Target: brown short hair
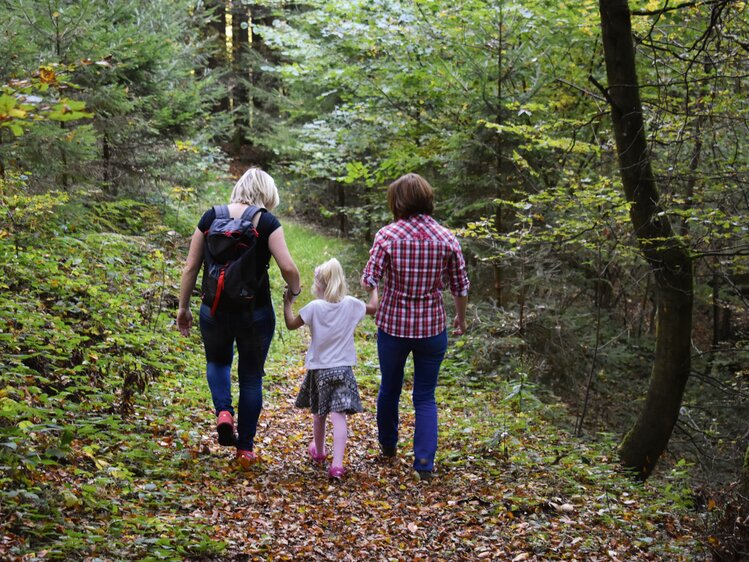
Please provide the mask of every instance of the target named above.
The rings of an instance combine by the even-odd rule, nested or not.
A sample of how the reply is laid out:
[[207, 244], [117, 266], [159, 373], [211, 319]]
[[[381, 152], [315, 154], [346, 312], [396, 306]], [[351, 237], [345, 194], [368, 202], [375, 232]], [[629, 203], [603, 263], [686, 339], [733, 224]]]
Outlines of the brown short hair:
[[426, 214], [431, 215], [433, 211], [434, 192], [432, 187], [424, 178], [417, 174], [413, 173], [409, 173], [400, 177], [389, 185], [387, 193], [388, 206], [396, 220], [402, 219], [418, 214]]

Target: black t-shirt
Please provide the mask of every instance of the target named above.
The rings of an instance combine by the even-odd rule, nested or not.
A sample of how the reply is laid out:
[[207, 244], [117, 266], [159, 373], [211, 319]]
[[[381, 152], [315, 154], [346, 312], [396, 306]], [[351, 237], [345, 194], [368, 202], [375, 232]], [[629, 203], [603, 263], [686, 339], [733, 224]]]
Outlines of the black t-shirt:
[[[277, 217], [270, 212], [262, 210], [256, 227], [259, 235], [255, 249], [256, 269], [259, 274], [265, 274], [270, 262], [271, 254], [269, 247], [269, 237], [281, 224]], [[217, 216], [213, 207], [204, 213], [198, 223], [198, 228], [204, 233], [206, 233]], [[269, 284], [265, 284], [266, 290], [258, 294], [255, 301], [255, 307], [258, 308], [271, 304], [270, 288]]]

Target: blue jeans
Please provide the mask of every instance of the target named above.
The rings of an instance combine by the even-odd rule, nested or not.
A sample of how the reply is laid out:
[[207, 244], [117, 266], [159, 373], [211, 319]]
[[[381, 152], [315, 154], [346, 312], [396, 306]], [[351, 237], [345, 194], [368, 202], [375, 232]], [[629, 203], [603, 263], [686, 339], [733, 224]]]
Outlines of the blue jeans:
[[383, 447], [395, 449], [398, 440], [399, 410], [399, 401], [404, 379], [404, 369], [407, 357], [412, 353], [414, 366], [413, 403], [415, 412], [414, 449], [414, 470], [429, 471], [433, 470], [438, 438], [438, 421], [435, 394], [439, 371], [447, 346], [447, 330], [435, 336], [424, 338], [404, 338], [392, 336], [378, 329], [377, 341], [380, 367], [382, 377], [377, 402], [378, 440]]
[[257, 425], [262, 405], [262, 380], [264, 373], [264, 366], [275, 328], [275, 313], [271, 305], [252, 311], [248, 309], [229, 311], [217, 310], [215, 316], [211, 316], [210, 307], [202, 303], [200, 310], [200, 327], [205, 350], [207, 366], [207, 378], [216, 414], [225, 410], [234, 414], [231, 391], [231, 369], [235, 342], [238, 355], [238, 374], [239, 390], [237, 427], [238, 437], [237, 449], [253, 450]]

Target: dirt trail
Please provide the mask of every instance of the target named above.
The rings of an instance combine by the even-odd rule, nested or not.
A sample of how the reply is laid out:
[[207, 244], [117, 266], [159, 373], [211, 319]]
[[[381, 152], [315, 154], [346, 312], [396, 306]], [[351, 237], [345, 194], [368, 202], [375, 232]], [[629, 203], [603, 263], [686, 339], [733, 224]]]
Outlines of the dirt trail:
[[[224, 560], [440, 560], [513, 559], [503, 546], [501, 523], [491, 515], [501, 503], [502, 487], [466, 470], [441, 467], [437, 478], [430, 483], [420, 482], [411, 468], [411, 460], [403, 440], [398, 459], [387, 464], [378, 458], [373, 398], [363, 396], [366, 412], [349, 418], [349, 440], [345, 464], [349, 471], [341, 482], [330, 481], [325, 470], [313, 465], [305, 455], [311, 432], [310, 414], [293, 407], [296, 376], [292, 376], [287, 384], [271, 383], [273, 396], [286, 398], [268, 400], [261, 416], [256, 448], [263, 461], [247, 472], [239, 471], [231, 461], [231, 450], [217, 447], [212, 434], [205, 434], [204, 440], [211, 450], [211, 458], [221, 467], [226, 479], [205, 492], [214, 498], [204, 497], [207, 504], [215, 501], [213, 511], [197, 510], [192, 516], [209, 519], [216, 529], [215, 538], [224, 538], [229, 544]], [[403, 436], [411, 436], [413, 421], [409, 415], [402, 418]]]

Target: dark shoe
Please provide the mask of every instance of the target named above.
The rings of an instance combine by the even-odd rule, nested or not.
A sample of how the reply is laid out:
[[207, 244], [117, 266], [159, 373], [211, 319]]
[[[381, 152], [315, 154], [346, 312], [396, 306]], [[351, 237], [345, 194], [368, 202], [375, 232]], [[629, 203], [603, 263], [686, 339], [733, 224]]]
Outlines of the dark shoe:
[[233, 415], [228, 411], [222, 411], [218, 413], [217, 423], [218, 443], [222, 446], [236, 446], [237, 438], [234, 429]]
[[420, 481], [426, 482], [430, 482], [434, 479], [434, 475], [432, 471], [427, 471], [417, 470], [417, 471]]
[[383, 458], [388, 459], [393, 459], [396, 455], [396, 446], [385, 446], [379, 443], [380, 450], [380, 454]]

